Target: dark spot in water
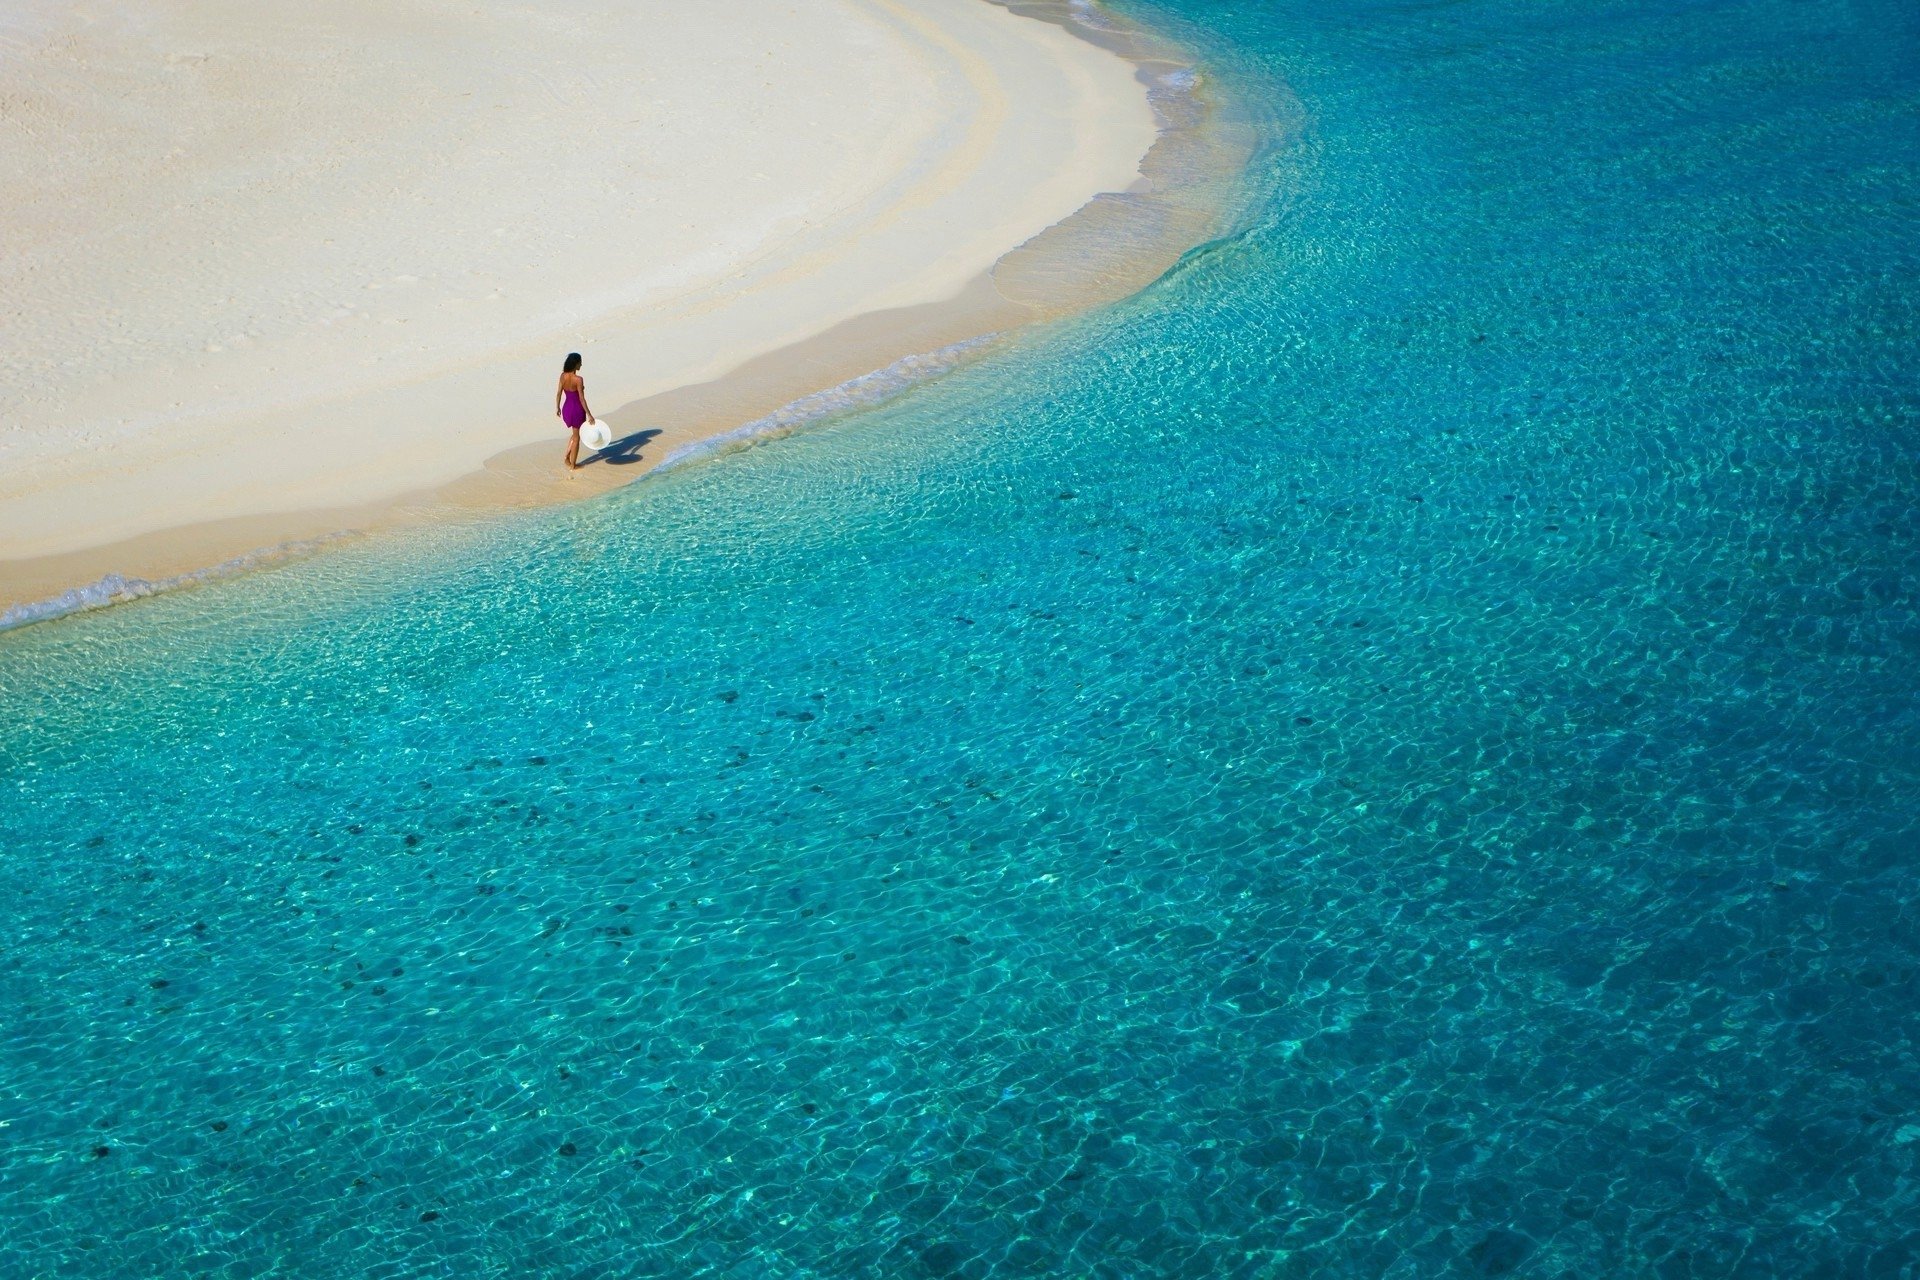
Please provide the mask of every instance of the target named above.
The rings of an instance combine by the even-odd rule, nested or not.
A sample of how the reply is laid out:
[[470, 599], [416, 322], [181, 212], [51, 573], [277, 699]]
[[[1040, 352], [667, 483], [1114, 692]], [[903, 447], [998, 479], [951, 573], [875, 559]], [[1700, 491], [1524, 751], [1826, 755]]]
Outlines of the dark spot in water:
[[197, 922], [192, 926], [192, 930], [197, 933], [203, 933], [207, 931], [208, 926], [203, 922]]
[[803, 908], [800, 913], [803, 918], [812, 917], [815, 913], [815, 908], [811, 907]]
[[213, 1121], [210, 1127], [215, 1132], [225, 1132], [229, 1127], [228, 1122], [221, 1120]]
[[106, 842], [106, 837], [103, 835], [94, 835], [87, 840], [86, 847], [91, 848], [101, 848]]
[[362, 834], [364, 830], [364, 824], [354, 823], [348, 825], [346, 828], [349, 834], [356, 835]]
[[1057, 496], [1057, 500], [1074, 500], [1078, 495], [1072, 491], [1062, 491]]
[[1305, 726], [1314, 724], [1314, 718], [1310, 716], [1302, 715], [1295, 717], [1295, 724]]
[[384, 1066], [375, 1065], [372, 1069], [372, 1074], [377, 1077], [383, 1077], [386, 1073]]
[[899, 1006], [895, 1006], [889, 1011], [889, 1016], [892, 1021], [901, 1022], [905, 1020], [907, 1016], [906, 1011]]
[[723, 703], [731, 704], [737, 701], [739, 695], [737, 691], [723, 691], [718, 696]]
[[1298, 1145], [1287, 1138], [1278, 1138], [1247, 1147], [1240, 1152], [1240, 1159], [1247, 1164], [1256, 1168], [1273, 1168], [1292, 1160], [1298, 1153]]
[[575, 1143], [568, 1141], [561, 1144], [558, 1149], [558, 1154], [564, 1157], [575, 1157], [578, 1153], [578, 1149]]
[[382, 985], [377, 985], [372, 988], [372, 993], [377, 996], [386, 994], [387, 988]]
[[844, 952], [841, 958], [843, 962], [851, 962], [856, 959], [854, 951]]
[[1544, 526], [1545, 531], [1552, 532], [1560, 531], [1561, 526], [1557, 524], [1549, 524]]
[[974, 619], [959, 615], [955, 615], [954, 620], [963, 625], [971, 626], [975, 625]]
[[419, 1219], [422, 1223], [431, 1222], [437, 1220], [440, 1216], [439, 1212], [430, 1210], [422, 1213]]
[[1492, 1276], [1504, 1275], [1512, 1272], [1524, 1261], [1532, 1249], [1532, 1241], [1522, 1234], [1504, 1229], [1494, 1229], [1467, 1250], [1467, 1259], [1479, 1273]]
[[810, 1102], [802, 1104], [801, 1109], [805, 1114], [812, 1115], [817, 1113], [817, 1105]]
[[1415, 503], [1424, 503], [1424, 495], [1415, 494], [1414, 495], [1410, 495], [1408, 500]]
[[1500, 500], [1505, 501], [1516, 501], [1516, 495], [1509, 493], [1501, 495]]
[[420, 842], [422, 837], [417, 833], [408, 833], [404, 838], [404, 844], [408, 847], [416, 847]]
[[399, 977], [404, 975], [404, 969], [400, 967], [393, 967], [390, 972], [390, 977]]
[[954, 944], [960, 946], [971, 946], [971, 939], [964, 935], [957, 934], [950, 937], [949, 941]]
[[150, 988], [157, 990], [166, 988], [170, 985], [168, 980], [164, 979], [154, 979], [149, 984]]
[[497, 886], [491, 884], [483, 883], [475, 886], [475, 893], [481, 896], [491, 896], [497, 892]]
[[1771, 888], [1776, 892], [1784, 893], [1789, 891], [1791, 887], [1789, 883], [1781, 881], [1775, 881], [1771, 883]]
[[674, 910], [677, 909], [679, 905], [677, 900], [670, 900], [666, 907], [670, 910]]
[[430, 781], [426, 780], [422, 780], [418, 783], [418, 787], [423, 790], [432, 790], [434, 784]]
[[945, 1277], [959, 1274], [968, 1260], [968, 1254], [957, 1245], [947, 1242], [939, 1242], [920, 1252], [919, 1261], [935, 1277]]
[[558, 1071], [559, 1078], [563, 1080], [570, 1079], [572, 1074], [570, 1070], [562, 1066]]
[[112, 1150], [109, 1146], [101, 1145], [92, 1149], [91, 1155], [97, 1159], [104, 1158], [112, 1154]]
[[343, 979], [340, 983], [341, 990], [351, 990], [355, 985], [353, 980], [349, 979]]
[[816, 718], [815, 713], [811, 711], [801, 711], [794, 714], [793, 718], [797, 721], [804, 722], [809, 722]]
[[538, 767], [548, 765], [548, 757], [537, 755], [527, 756], [527, 764]]
[[1350, 623], [1350, 627], [1354, 629], [1363, 629], [1369, 625], [1367, 621], [1363, 619], [1357, 619]]

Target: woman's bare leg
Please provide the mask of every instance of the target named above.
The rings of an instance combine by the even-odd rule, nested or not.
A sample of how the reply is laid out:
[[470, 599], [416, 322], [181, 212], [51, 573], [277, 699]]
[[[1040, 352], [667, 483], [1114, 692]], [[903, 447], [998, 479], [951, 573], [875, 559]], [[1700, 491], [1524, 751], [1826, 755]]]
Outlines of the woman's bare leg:
[[576, 428], [570, 431], [570, 441], [566, 456], [566, 465], [569, 470], [577, 470], [577, 458], [580, 445], [580, 431]]

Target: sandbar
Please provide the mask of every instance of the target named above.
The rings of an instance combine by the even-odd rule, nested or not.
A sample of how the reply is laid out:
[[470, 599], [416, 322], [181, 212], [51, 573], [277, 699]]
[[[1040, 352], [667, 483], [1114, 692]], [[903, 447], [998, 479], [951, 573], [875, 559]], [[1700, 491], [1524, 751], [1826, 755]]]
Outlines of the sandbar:
[[[1136, 290], [1214, 227], [1243, 147], [1216, 125], [1188, 67], [1141, 34], [1054, 0], [802, 0], [741, 10], [663, 0], [574, 0], [552, 5], [355, 0], [298, 12], [225, 0], [152, 0], [83, 10], [32, 0], [0, 24], [0, 218], [14, 230], [0, 264], [0, 611], [112, 578], [158, 581], [384, 522], [565, 500], [629, 481], [658, 463], [909, 358], [913, 377], [977, 349], [979, 338]], [[551, 386], [565, 351], [583, 351], [590, 398], [622, 443], [574, 475], [562, 472]]]

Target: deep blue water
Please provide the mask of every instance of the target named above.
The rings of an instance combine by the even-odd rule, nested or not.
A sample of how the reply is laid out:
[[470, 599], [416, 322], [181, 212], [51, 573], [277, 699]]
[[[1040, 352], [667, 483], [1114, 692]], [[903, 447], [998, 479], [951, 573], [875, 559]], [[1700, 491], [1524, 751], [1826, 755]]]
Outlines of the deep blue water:
[[1133, 301], [1051, 331], [880, 409], [560, 512], [346, 547], [289, 567], [0, 636], [0, 1274], [11, 1276], [1910, 1276], [1920, 1274], [1920, 924], [1912, 892], [1920, 810], [1920, 384], [1920, 9], [1888, 0], [1166, 2], [1128, 9], [1189, 39], [1271, 130], [1242, 226]]

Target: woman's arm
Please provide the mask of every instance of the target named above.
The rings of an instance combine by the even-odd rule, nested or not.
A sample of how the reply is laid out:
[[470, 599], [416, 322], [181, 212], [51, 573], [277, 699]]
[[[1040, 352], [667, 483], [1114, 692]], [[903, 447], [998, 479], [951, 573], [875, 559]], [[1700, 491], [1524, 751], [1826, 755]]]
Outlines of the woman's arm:
[[586, 422], [593, 423], [597, 421], [587, 403], [583, 379], [580, 384], [579, 392], [581, 404], [583, 411], [586, 415]]
[[563, 400], [564, 386], [564, 376], [563, 374], [560, 383], [556, 386], [555, 403], [555, 407], [554, 412], [556, 417], [561, 416], [561, 408]]

